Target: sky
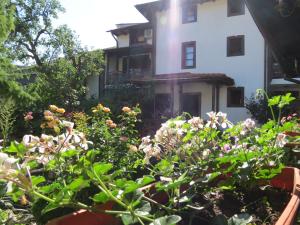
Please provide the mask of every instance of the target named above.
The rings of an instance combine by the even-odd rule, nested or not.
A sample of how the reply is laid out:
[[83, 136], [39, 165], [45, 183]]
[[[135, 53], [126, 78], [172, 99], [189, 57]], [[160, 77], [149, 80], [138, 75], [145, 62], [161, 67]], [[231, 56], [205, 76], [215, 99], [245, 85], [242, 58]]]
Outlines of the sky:
[[67, 12], [59, 14], [59, 19], [53, 22], [55, 26], [66, 24], [79, 35], [79, 38], [83, 45], [93, 49], [104, 48], [115, 46], [115, 41], [109, 32], [105, 32], [115, 28], [115, 24], [131, 22], [146, 22], [146, 20], [136, 9], [134, 5], [153, 1], [155, 0], [59, 0]]

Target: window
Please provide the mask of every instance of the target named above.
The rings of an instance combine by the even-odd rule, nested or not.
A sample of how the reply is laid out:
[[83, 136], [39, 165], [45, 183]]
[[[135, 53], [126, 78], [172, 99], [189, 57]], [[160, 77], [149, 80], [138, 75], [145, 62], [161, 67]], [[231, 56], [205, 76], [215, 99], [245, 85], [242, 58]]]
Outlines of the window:
[[190, 115], [195, 116], [199, 116], [201, 113], [201, 94], [199, 93], [194, 94], [192, 93], [184, 93], [186, 94], [182, 94], [181, 99], [181, 111], [184, 112], [188, 112]]
[[188, 23], [196, 22], [197, 20], [197, 5], [195, 4], [193, 5], [183, 6], [182, 9], [182, 22], [183, 24]]
[[244, 107], [244, 87], [229, 87], [227, 90], [227, 107]]
[[170, 94], [156, 94], [155, 97], [155, 118], [170, 117], [171, 117], [172, 113], [172, 106], [171, 101], [172, 99]]
[[245, 46], [244, 35], [241, 35], [237, 36], [232, 36], [227, 38], [227, 55], [228, 57], [235, 56], [241, 56], [245, 55]]
[[194, 42], [186, 42], [182, 44], [182, 68], [184, 69], [195, 68], [196, 66], [196, 42], [192, 41]]
[[246, 14], [245, 13], [245, 5], [244, 0], [228, 0], [228, 17], [242, 15]]

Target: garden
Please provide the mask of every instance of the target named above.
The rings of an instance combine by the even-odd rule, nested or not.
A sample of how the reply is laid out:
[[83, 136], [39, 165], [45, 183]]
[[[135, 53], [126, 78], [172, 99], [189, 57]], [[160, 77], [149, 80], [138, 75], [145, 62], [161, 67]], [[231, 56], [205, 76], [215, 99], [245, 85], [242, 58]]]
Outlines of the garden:
[[[84, 225], [138, 224], [143, 225], [261, 225], [265, 224], [290, 225], [297, 220], [296, 215], [300, 201], [299, 196], [300, 174], [298, 169], [300, 138], [299, 115], [285, 111], [295, 99], [289, 94], [270, 97], [262, 90], [258, 90], [258, 97], [251, 100], [246, 109], [257, 116], [234, 124], [227, 119], [227, 114], [220, 112], [208, 112], [205, 118], [193, 117], [186, 113], [162, 122], [159, 129], [150, 132], [143, 117], [150, 113], [129, 101], [122, 106], [115, 99], [87, 100], [86, 77], [102, 74], [104, 65], [102, 51], [91, 50], [82, 46], [75, 32], [65, 25], [54, 28], [52, 22], [64, 10], [58, 0], [1, 0], [0, 5], [0, 190], [0, 224], [11, 225]], [[135, 101], [141, 101], [141, 96], [136, 89], [131, 95], [135, 95]]]
[[[40, 126], [41, 133], [31, 129], [31, 134], [24, 134], [22, 141], [14, 141], [1, 147], [0, 160], [1, 192], [1, 220], [3, 224], [121, 224], [180, 224], [184, 225], [189, 224], [239, 225], [246, 224], [293, 224], [278, 221], [294, 220], [299, 202], [296, 185], [300, 185], [299, 170], [292, 166], [297, 165], [297, 147], [286, 146], [290, 143], [297, 143], [299, 126], [297, 115], [281, 116], [281, 111], [295, 99], [289, 94], [268, 98], [268, 105], [273, 118], [263, 125], [258, 125], [251, 118], [233, 125], [225, 113], [208, 112], [206, 121], [198, 117], [192, 117], [186, 113], [163, 123], [153, 136], [140, 137], [139, 132], [136, 128], [141, 112], [138, 106], [134, 107], [123, 106], [119, 115], [113, 115], [109, 107], [99, 104], [92, 108], [90, 113], [77, 112], [69, 113], [64, 109], [52, 104], [44, 111]], [[30, 112], [23, 117], [29, 125], [34, 122], [34, 113]], [[292, 204], [294, 212], [291, 216], [291, 208], [284, 214], [285, 207]]]

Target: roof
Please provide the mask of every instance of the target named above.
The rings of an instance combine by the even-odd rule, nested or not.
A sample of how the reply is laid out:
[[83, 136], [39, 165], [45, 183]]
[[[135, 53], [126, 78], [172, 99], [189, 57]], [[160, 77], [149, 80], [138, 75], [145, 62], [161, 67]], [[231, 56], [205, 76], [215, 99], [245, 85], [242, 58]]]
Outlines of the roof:
[[117, 26], [118, 28], [107, 31], [108, 32], [110, 32], [116, 35], [118, 35], [125, 34], [129, 32], [129, 30], [134, 29], [144, 29], [151, 28], [151, 24], [148, 22], [144, 22], [146, 23], [137, 23], [121, 24], [117, 24]]
[[130, 80], [134, 83], [146, 83], [150, 82], [161, 83], [175, 82], [179, 83], [198, 82], [203, 82], [215, 84], [232, 85], [234, 85], [234, 80], [226, 75], [222, 73], [191, 73], [188, 72], [184, 73], [162, 74], [160, 74], [152, 76], [132, 76]]
[[[157, 0], [159, 1], [155, 1], [141, 4], [135, 5], [136, 9], [146, 18], [150, 21], [151, 21], [154, 15], [156, 14], [153, 14], [157, 11], [165, 10], [169, 8], [171, 0]], [[214, 0], [180, 0], [181, 2], [181, 4], [192, 3], [197, 4], [201, 4], [210, 1], [216, 1]]]
[[[280, 64], [283, 71], [288, 77], [294, 77], [300, 73], [300, 8], [291, 8], [284, 11], [279, 9], [278, 0], [246, 0], [246, 3], [251, 14], [254, 20], [262, 34], [272, 49], [277, 59]], [[289, 4], [295, 0], [282, 0], [281, 2]], [[296, 60], [299, 68], [298, 71], [295, 67]]]

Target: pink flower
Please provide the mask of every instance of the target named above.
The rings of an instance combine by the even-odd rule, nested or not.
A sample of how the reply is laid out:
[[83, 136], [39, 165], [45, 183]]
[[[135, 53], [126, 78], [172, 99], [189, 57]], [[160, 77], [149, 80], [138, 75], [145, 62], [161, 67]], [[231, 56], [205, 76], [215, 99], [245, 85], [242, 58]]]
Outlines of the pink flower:
[[29, 112], [24, 116], [24, 120], [27, 121], [33, 120], [33, 115], [32, 117], [33, 112]]

